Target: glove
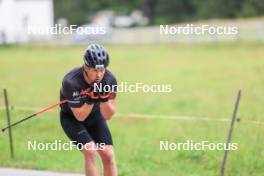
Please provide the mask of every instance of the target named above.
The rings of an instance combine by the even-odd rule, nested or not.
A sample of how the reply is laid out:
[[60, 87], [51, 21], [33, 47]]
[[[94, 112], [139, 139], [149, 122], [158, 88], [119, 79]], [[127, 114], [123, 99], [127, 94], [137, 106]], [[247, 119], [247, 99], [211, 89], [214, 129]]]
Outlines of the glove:
[[109, 100], [110, 92], [105, 92], [101, 93], [99, 97], [101, 98], [99, 98], [100, 102], [107, 102]]
[[[109, 92], [105, 92], [104, 90], [106, 85], [108, 85], [105, 80], [103, 80], [99, 83], [94, 83], [93, 86], [94, 87], [93, 91], [90, 92], [90, 96], [96, 98], [98, 97], [98, 99], [100, 102], [104, 102], [108, 101]], [[96, 91], [95, 89], [96, 87]]]
[[100, 95], [100, 101], [102, 102], [106, 102], [110, 99], [115, 99], [116, 95], [116, 93], [114, 92], [110, 92], [102, 95]]
[[93, 88], [91, 91], [87, 93], [88, 97], [95, 103], [99, 102], [99, 92], [95, 92]]
[[[101, 84], [102, 84], [103, 89], [100, 93], [99, 91], [99, 98], [100, 102], [106, 102], [110, 99], [114, 99], [116, 94], [115, 92], [111, 92], [112, 90], [112, 89], [111, 85], [112, 86], [107, 80], [102, 80]], [[106, 92], [104, 91], [104, 87], [107, 85], [109, 85], [111, 88], [110, 90], [111, 91]]]
[[90, 104], [90, 105], [95, 103], [95, 99], [93, 99], [87, 94], [86, 94], [81, 97], [81, 101], [85, 103]]
[[99, 102], [99, 93], [94, 92], [94, 88], [92, 86], [91, 88], [86, 90], [82, 90], [80, 93], [82, 101], [88, 104], [93, 104]]

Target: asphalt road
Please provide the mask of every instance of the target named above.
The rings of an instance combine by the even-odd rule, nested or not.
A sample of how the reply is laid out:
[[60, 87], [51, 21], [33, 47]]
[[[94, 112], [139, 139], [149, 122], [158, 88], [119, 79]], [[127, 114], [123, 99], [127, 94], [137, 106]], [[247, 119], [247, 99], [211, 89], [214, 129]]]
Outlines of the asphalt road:
[[68, 173], [64, 173], [48, 171], [44, 171], [30, 170], [19, 169], [11, 168], [0, 168], [0, 176], [85, 176], [81, 174]]

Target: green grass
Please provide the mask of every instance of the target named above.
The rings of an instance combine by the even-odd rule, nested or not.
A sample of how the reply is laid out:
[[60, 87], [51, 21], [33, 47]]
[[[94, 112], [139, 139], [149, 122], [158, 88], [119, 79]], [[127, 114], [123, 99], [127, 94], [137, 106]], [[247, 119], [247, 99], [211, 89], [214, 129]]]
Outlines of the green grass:
[[[229, 153], [226, 171], [226, 175], [260, 175], [264, 173], [263, 125], [251, 124], [242, 121], [251, 120], [264, 122], [262, 118], [264, 113], [263, 105], [264, 101], [263, 93], [264, 83], [264, 45], [259, 44], [233, 43], [223, 44], [183, 45], [111, 45], [107, 47], [111, 55], [110, 69], [116, 76], [119, 83], [123, 81], [130, 83], [141, 82], [147, 84], [171, 84], [173, 89], [172, 93], [120, 93], [118, 97], [117, 112], [125, 114], [130, 113], [162, 115], [182, 115], [198, 117], [223, 118], [230, 118], [237, 90], [242, 88], [242, 98], [238, 116], [242, 122], [236, 124], [232, 141], [238, 143], [239, 149]], [[190, 175], [194, 176], [215, 175], [219, 174], [219, 167], [224, 151], [159, 151], [159, 140], [168, 140], [172, 142], [184, 142], [188, 140], [198, 141], [207, 140], [214, 143], [226, 141], [228, 123], [212, 121], [190, 121], [159, 119], [141, 119], [129, 118], [125, 117], [114, 117], [109, 123], [114, 139], [119, 175], [127, 176], [132, 175], [150, 176], [171, 175]], [[43, 107], [57, 102], [62, 78], [67, 71], [74, 67], [82, 64], [82, 53], [85, 46], [66, 47], [58, 46], [14, 46], [10, 47], [0, 47], [0, 86], [8, 89], [10, 104], [15, 107], [11, 112], [13, 122], [33, 113], [32, 111], [20, 110], [16, 107], [24, 106], [33, 107]], [[56, 140], [69, 141], [60, 126], [58, 108], [22, 124], [13, 129], [15, 149], [15, 159], [10, 159], [9, 154], [7, 133], [0, 134], [0, 166], [76, 172], [83, 172], [83, 159], [79, 151], [27, 151], [27, 140], [35, 140], [41, 142], [52, 142]], [[5, 112], [0, 110], [0, 127], [6, 126]], [[0, 106], [4, 106], [2, 92], [0, 98]]]

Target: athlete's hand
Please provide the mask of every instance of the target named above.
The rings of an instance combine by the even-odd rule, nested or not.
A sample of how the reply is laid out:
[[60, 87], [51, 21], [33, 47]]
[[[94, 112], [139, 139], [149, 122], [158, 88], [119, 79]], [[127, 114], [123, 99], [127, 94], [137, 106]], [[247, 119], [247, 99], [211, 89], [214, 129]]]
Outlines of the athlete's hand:
[[94, 104], [95, 103], [95, 99], [91, 98], [88, 94], [86, 94], [81, 97], [81, 101], [88, 104]]
[[99, 93], [95, 92], [94, 91], [94, 87], [90, 87], [92, 88], [86, 90], [82, 90], [80, 94], [81, 94], [81, 97], [82, 101], [88, 104], [93, 104], [97, 102], [99, 102]]
[[91, 90], [91, 91], [87, 93], [90, 98], [91, 99], [93, 103], [95, 103], [99, 102], [99, 93], [94, 91], [94, 89]]
[[101, 92], [99, 92], [99, 98], [100, 102], [106, 102], [110, 99], [116, 98], [115, 97], [116, 93], [114, 92], [113, 92], [111, 83], [106, 80], [102, 80], [101, 83], [102, 84], [102, 88], [103, 88]]

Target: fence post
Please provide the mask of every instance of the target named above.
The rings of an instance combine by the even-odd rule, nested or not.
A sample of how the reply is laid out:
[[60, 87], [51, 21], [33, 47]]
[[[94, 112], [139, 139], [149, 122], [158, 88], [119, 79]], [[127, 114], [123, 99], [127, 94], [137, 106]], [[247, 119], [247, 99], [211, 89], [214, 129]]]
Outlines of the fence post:
[[[4, 91], [5, 106], [6, 110], [7, 124], [8, 125], [10, 125], [11, 124], [10, 119], [9, 105], [8, 101], [8, 97], [6, 88], [5, 87], [3, 91]], [[9, 128], [8, 130], [9, 136], [10, 152], [11, 157], [13, 160], [14, 156], [13, 143], [12, 132], [12, 128]]]
[[[236, 121], [236, 117], [239, 104], [241, 95], [241, 90], [239, 90], [237, 96], [233, 112], [233, 114], [229, 129], [226, 145], [229, 145], [231, 141], [232, 133], [235, 121]], [[224, 152], [224, 156], [221, 164], [221, 168], [220, 175], [223, 176], [224, 176], [225, 166], [227, 158], [228, 152], [228, 150], [225, 150]]]

